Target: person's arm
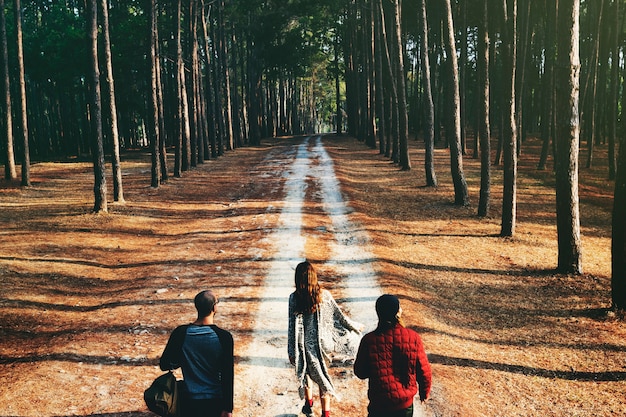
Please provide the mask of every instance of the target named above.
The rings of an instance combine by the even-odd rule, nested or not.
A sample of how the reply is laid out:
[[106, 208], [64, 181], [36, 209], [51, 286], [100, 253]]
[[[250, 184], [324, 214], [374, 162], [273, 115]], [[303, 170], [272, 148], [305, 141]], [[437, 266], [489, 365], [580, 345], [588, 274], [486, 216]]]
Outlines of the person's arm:
[[227, 415], [233, 411], [234, 397], [234, 341], [231, 333], [220, 328], [214, 328], [219, 338], [223, 354], [222, 359], [221, 382], [224, 403], [222, 415]]
[[335, 300], [329, 292], [325, 291], [328, 297], [328, 301], [332, 307], [334, 320], [338, 322], [345, 328], [356, 332], [360, 334], [364, 327], [362, 324], [355, 321], [349, 318], [341, 309], [338, 305]]
[[170, 336], [159, 362], [160, 369], [164, 371], [176, 369], [181, 366], [182, 358], [182, 348], [186, 334], [187, 325], [180, 326], [175, 329]]
[[425, 401], [429, 397], [432, 381], [432, 372], [430, 364], [428, 360], [426, 352], [420, 336], [418, 334], [417, 339], [417, 350], [418, 354], [416, 364], [416, 378], [419, 388], [420, 401]]
[[288, 357], [292, 365], [295, 364], [296, 334], [295, 324], [296, 320], [295, 313], [295, 297], [292, 293], [289, 298], [288, 311]]
[[360, 379], [365, 379], [369, 378], [370, 374], [369, 355], [369, 351], [367, 339], [367, 335], [360, 342], [353, 368], [355, 375]]

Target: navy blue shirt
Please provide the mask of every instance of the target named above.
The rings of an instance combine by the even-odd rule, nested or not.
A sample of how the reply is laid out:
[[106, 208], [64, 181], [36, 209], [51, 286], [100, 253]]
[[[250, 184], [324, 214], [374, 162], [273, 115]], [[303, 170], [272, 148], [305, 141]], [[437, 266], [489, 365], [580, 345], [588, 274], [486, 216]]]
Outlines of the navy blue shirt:
[[160, 360], [160, 366], [162, 370], [176, 369], [181, 366], [188, 399], [195, 400], [222, 398], [224, 403], [224, 411], [232, 412], [233, 404], [234, 363], [233, 352], [233, 339], [231, 334], [215, 325], [191, 325], [178, 326], [171, 335]]

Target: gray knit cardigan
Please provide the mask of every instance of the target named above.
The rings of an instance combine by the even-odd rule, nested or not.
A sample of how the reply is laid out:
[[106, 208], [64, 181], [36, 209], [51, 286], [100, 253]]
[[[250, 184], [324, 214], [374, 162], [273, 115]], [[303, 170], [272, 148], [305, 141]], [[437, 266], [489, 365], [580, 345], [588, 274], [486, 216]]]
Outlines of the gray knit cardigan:
[[346, 361], [354, 358], [360, 341], [363, 326], [347, 317], [341, 310], [328, 290], [321, 290], [321, 303], [317, 311], [311, 314], [296, 313], [296, 302], [295, 293], [290, 294], [289, 301], [288, 356], [295, 358], [296, 373], [299, 384], [299, 391], [302, 399], [304, 395], [305, 377], [307, 374], [319, 387], [323, 394], [327, 393], [338, 397], [328, 373], [328, 366], [329, 362]]

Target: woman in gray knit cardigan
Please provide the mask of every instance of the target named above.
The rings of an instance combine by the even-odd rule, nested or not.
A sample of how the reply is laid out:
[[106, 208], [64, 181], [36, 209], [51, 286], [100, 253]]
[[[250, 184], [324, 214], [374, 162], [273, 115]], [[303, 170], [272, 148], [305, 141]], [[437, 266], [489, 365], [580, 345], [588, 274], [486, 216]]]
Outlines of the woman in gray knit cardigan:
[[312, 264], [306, 261], [297, 265], [295, 273], [295, 290], [289, 297], [288, 353], [290, 362], [296, 367], [296, 372], [300, 385], [300, 396], [306, 400], [301, 412], [308, 416], [312, 415], [313, 396], [311, 380], [318, 385], [322, 409], [322, 417], [330, 417], [330, 396], [337, 396], [328, 371], [328, 364], [332, 359], [331, 355], [335, 353], [347, 358], [353, 358], [359, 345], [361, 332], [364, 326], [348, 318], [340, 309], [329, 291], [321, 288], [317, 278], [317, 274]]

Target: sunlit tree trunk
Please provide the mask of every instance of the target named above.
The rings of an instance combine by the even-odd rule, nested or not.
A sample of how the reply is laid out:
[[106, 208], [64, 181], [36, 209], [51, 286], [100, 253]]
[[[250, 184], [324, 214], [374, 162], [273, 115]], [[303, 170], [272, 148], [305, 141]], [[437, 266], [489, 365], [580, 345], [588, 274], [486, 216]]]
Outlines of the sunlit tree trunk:
[[617, 129], [618, 113], [619, 109], [618, 105], [619, 75], [619, 64], [621, 33], [620, 34], [621, 24], [621, 14], [619, 6], [621, 0], [613, 0], [614, 7], [613, 38], [611, 65], [611, 88], [610, 99], [609, 128], [608, 153], [609, 179], [614, 180], [616, 175], [615, 160], [615, 146], [617, 139]]
[[468, 188], [463, 170], [462, 152], [461, 148], [460, 105], [458, 66], [457, 55], [455, 43], [455, 33], [450, 0], [444, 0], [445, 11], [444, 17], [446, 33], [444, 35], [444, 41], [448, 63], [447, 63], [449, 74], [449, 85], [452, 91], [452, 102], [450, 108], [452, 109], [449, 138], [451, 165], [451, 170], [454, 187], [455, 199], [455, 205], [467, 206], [469, 203], [469, 197]]
[[175, 177], [181, 177], [183, 162], [184, 126], [182, 103], [181, 97], [183, 85], [180, 73], [184, 71], [182, 57], [181, 22], [182, 16], [181, 4], [182, 0], [177, 0], [176, 25], [175, 41], [176, 43], [176, 76], [177, 112], [177, 123], [176, 136], [174, 144], [175, 149], [174, 174]]
[[88, 0], [88, 31], [90, 42], [90, 65], [91, 75], [90, 83], [91, 87], [90, 102], [90, 114], [92, 153], [94, 164], [94, 195], [95, 199], [94, 206], [94, 212], [108, 212], [107, 199], [107, 188], [105, 172], [102, 125], [101, 94], [100, 89], [100, 74], [98, 60], [98, 47], [97, 0]]
[[545, 68], [542, 81], [542, 88], [544, 96], [542, 102], [541, 134], [542, 140], [542, 146], [540, 158], [537, 169], [544, 170], [546, 165], [549, 154], [551, 141], [553, 140], [555, 107], [554, 74], [554, 66], [556, 54], [554, 26], [556, 25], [551, 23], [556, 21], [556, 14], [557, 4], [554, 2], [546, 1], [545, 6], [547, 23], [545, 37]]
[[156, 46], [158, 42], [157, 28], [158, 22], [157, 15], [157, 7], [156, 0], [151, 0], [150, 5], [150, 18], [151, 26], [150, 49], [151, 90], [150, 99], [150, 105], [151, 127], [149, 130], [152, 134], [150, 140], [152, 153], [151, 168], [151, 186], [155, 188], [159, 186], [161, 176], [160, 137], [159, 114], [159, 110], [157, 78], [157, 62], [158, 58], [156, 52]]
[[[163, 102], [163, 91], [161, 65], [161, 60], [158, 23], [158, 18], [156, 18], [154, 23], [155, 51], [155, 57], [154, 66], [155, 64], [156, 85], [158, 117], [158, 126], [159, 132], [158, 136], [159, 140], [160, 176], [161, 182], [166, 182], [169, 178], [169, 174], [167, 164], [167, 132], [165, 128]], [[154, 13], [158, 16], [159, 12], [159, 3], [156, 1]]]
[[378, 110], [376, 104], [375, 93], [376, 95], [375, 76], [376, 72], [374, 59], [375, 51], [375, 26], [373, 22], [376, 15], [370, 1], [368, 4], [368, 10], [366, 22], [364, 30], [364, 61], [366, 69], [365, 79], [366, 87], [366, 97], [365, 122], [366, 136], [365, 141], [368, 146], [372, 148], [376, 148], [376, 119]]
[[381, 42], [383, 53], [383, 58], [385, 62], [386, 86], [390, 89], [390, 94], [387, 94], [388, 123], [389, 139], [387, 142], [387, 149], [385, 155], [391, 158], [394, 162], [398, 162], [398, 139], [399, 133], [398, 112], [398, 87], [395, 76], [396, 72], [392, 61], [390, 49], [390, 43], [392, 42], [387, 34], [387, 21], [383, 1], [378, 0], [379, 18], [381, 22]]
[[341, 101], [340, 76], [339, 51], [339, 37], [338, 28], [335, 28], [334, 35], [334, 45], [333, 43], [334, 51], [335, 91], [336, 109], [335, 123], [336, 125], [336, 133], [338, 136], [342, 135], [343, 119]]
[[502, 209], [501, 236], [506, 237], [511, 237], [515, 235], [516, 221], [517, 191], [517, 128], [515, 114], [515, 91], [517, 20], [517, 0], [503, 0], [504, 16], [503, 41], [503, 93], [503, 129], [501, 133], [503, 146], [503, 186]]
[[382, 25], [380, 13], [380, 8], [374, 5], [374, 25], [375, 31], [374, 39], [375, 51], [374, 55], [375, 71], [375, 86], [376, 104], [378, 120], [378, 135], [379, 153], [384, 156], [388, 138], [388, 128], [389, 130], [387, 115], [388, 115], [385, 97], [384, 85], [383, 54], [383, 39], [381, 27]]
[[557, 53], [557, 67], [558, 71], [556, 79], [557, 97], [556, 178], [556, 202], [558, 249], [558, 271], [565, 273], [582, 274], [582, 252], [580, 236], [578, 181], [578, 159], [580, 130], [579, 109], [580, 64], [579, 49], [579, 22], [580, 0], [559, 0], [557, 30], [558, 34]]
[[216, 157], [217, 153], [216, 144], [216, 140], [217, 130], [213, 121], [216, 113], [214, 87], [212, 73], [213, 65], [212, 52], [210, 44], [210, 35], [209, 26], [207, 22], [207, 18], [212, 10], [212, 5], [206, 5], [204, 0], [202, 0], [202, 7], [201, 20], [203, 39], [203, 45], [205, 60], [205, 67], [204, 82], [207, 105], [207, 119], [211, 119], [211, 123], [208, 123], [208, 148], [206, 154], [207, 159]]
[[626, 310], [626, 216], [624, 216], [624, 207], [626, 207], [626, 148], [622, 139], [622, 144], [619, 152], [615, 184], [612, 218], [612, 244], [611, 248], [612, 258], [612, 278], [611, 282], [612, 290], [612, 304], [614, 309]]
[[189, 111], [190, 139], [190, 167], [196, 167], [198, 164], [198, 150], [200, 146], [200, 129], [199, 125], [200, 109], [200, 101], [197, 75], [200, 64], [198, 53], [197, 8], [197, 0], [188, 0], [188, 26], [189, 30], [188, 37], [188, 45], [190, 62], [189, 81], [189, 89], [188, 94], [191, 107], [191, 111]]
[[102, 27], [104, 42], [104, 52], [106, 75], [109, 97], [109, 107], [108, 107], [110, 123], [109, 129], [111, 134], [112, 150], [113, 195], [114, 201], [120, 202], [124, 201], [120, 155], [119, 134], [117, 116], [116, 100], [112, 62], [110, 33], [109, 20], [109, 11], [108, 0], [101, 0], [102, 16]]
[[479, 103], [480, 107], [479, 112], [479, 127], [478, 132], [480, 144], [481, 168], [481, 181], [478, 211], [478, 216], [483, 217], [489, 216], [491, 188], [491, 137], [489, 111], [490, 107], [489, 50], [490, 41], [489, 30], [489, 0], [482, 0], [482, 18], [479, 24], [478, 49], [478, 58], [477, 65], [479, 76], [479, 85], [478, 85], [480, 97]]
[[231, 94], [229, 56], [228, 47], [226, 43], [226, 25], [224, 19], [224, 1], [220, 0], [217, 11], [218, 21], [218, 30], [219, 48], [220, 53], [218, 56], [222, 81], [222, 87], [224, 102], [224, 130], [226, 149], [230, 150], [234, 149], [233, 132], [233, 111]]
[[591, 97], [589, 103], [588, 130], [588, 150], [586, 168], [590, 168], [593, 162], [594, 146], [596, 141], [597, 129], [597, 123], [598, 96], [597, 92], [598, 88], [600, 45], [600, 41], [602, 29], [602, 22], [604, 6], [604, 0], [597, 0], [599, 9], [598, 13], [597, 28], [595, 35], [591, 73]]
[[0, 0], [0, 31], [2, 54], [3, 90], [4, 104], [4, 116], [6, 140], [6, 148], [5, 179], [10, 180], [17, 178], [14, 150], [13, 123], [11, 97], [11, 90], [8, 57], [8, 46], [6, 25], [5, 6], [4, 0]]
[[17, 48], [17, 58], [19, 86], [19, 96], [21, 123], [21, 136], [23, 147], [22, 154], [21, 186], [30, 186], [30, 162], [29, 137], [26, 91], [23, 44], [22, 27], [22, 13], [20, 0], [14, 0], [14, 11]]
[[437, 187], [437, 182], [434, 163], [434, 108], [431, 85], [431, 77], [428, 40], [428, 26], [426, 4], [426, 0], [421, 0], [421, 51], [421, 60], [423, 85], [424, 121], [425, 162], [426, 185], [430, 187]]
[[396, 69], [395, 75], [397, 83], [396, 93], [398, 98], [398, 117], [399, 135], [398, 139], [399, 153], [399, 165], [402, 170], [411, 170], [411, 165], [409, 156], [408, 137], [408, 115], [406, 95], [406, 87], [404, 65], [402, 35], [401, 19], [400, 0], [394, 0], [393, 5], [395, 30], [393, 36], [393, 45], [394, 59], [396, 63], [395, 69]]

